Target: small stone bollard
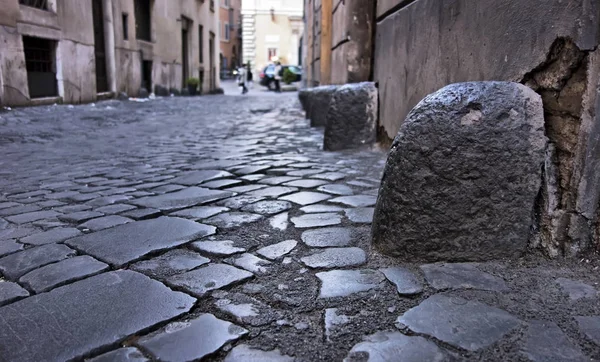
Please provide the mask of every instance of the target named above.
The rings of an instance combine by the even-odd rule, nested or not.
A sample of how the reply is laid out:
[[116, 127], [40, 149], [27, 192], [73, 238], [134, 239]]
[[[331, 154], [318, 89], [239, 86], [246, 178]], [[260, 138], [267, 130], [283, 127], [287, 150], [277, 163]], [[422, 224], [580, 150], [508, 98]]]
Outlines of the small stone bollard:
[[329, 85], [327, 86], [321, 86], [312, 88], [304, 89], [299, 92], [299, 98], [303, 108], [306, 113], [306, 118], [310, 120], [310, 127], [325, 127], [327, 123], [327, 116], [332, 95], [339, 86]]
[[527, 246], [536, 197], [540, 189], [545, 149], [548, 141], [544, 133], [543, 105], [540, 96], [530, 89], [520, 84], [507, 82], [473, 82], [450, 85], [426, 97], [408, 115], [393, 143], [387, 162], [374, 215], [372, 233], [374, 246], [385, 254], [412, 261], [480, 261], [521, 255]]
[[378, 112], [378, 91], [374, 83], [369, 82], [347, 84], [340, 87], [333, 93], [328, 109], [326, 127], [324, 137], [324, 149], [330, 151], [335, 151], [356, 148], [376, 142], [377, 135], [376, 131]]

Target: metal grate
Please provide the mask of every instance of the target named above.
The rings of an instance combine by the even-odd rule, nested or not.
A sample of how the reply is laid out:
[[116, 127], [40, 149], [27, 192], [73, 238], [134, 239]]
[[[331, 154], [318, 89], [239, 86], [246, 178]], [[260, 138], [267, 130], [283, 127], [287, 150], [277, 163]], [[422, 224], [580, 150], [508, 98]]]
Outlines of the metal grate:
[[48, 7], [47, 0], [19, 0], [19, 3], [22, 5], [44, 10], [48, 10]]
[[55, 45], [53, 41], [39, 38], [29, 37], [23, 37], [25, 58], [26, 60], [26, 68], [28, 72], [54, 72], [54, 49]]
[[135, 0], [134, 3], [135, 16], [136, 30], [136, 38], [142, 40], [150, 42], [151, 40], [151, 5], [150, 0]]

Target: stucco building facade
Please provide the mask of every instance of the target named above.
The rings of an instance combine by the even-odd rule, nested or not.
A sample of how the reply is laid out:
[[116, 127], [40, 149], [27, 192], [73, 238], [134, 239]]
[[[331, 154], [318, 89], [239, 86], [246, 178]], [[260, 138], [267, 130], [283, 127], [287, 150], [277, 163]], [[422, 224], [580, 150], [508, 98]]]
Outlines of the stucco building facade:
[[220, 41], [220, 66], [222, 78], [231, 75], [231, 71], [242, 64], [242, 48], [241, 15], [241, 0], [220, 0], [219, 19]]
[[304, 0], [242, 0], [243, 59], [243, 63], [250, 62], [255, 72], [260, 72], [271, 60], [275, 55], [283, 64], [296, 65], [300, 64], [301, 38], [304, 31], [303, 13], [304, 9]]
[[89, 102], [123, 92], [136, 97], [141, 89], [170, 91], [181, 90], [189, 77], [201, 78], [203, 93], [219, 88], [219, 57], [218, 0], [1, 0], [0, 27], [0, 105], [16, 106], [59, 102], [72, 103]]

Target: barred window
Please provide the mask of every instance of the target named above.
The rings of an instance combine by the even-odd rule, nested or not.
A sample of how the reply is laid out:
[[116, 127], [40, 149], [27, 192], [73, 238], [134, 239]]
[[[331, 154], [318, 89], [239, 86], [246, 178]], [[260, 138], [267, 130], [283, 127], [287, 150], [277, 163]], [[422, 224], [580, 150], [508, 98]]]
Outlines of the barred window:
[[48, 7], [47, 0], [19, 0], [19, 3], [22, 5], [44, 10], [48, 10]]

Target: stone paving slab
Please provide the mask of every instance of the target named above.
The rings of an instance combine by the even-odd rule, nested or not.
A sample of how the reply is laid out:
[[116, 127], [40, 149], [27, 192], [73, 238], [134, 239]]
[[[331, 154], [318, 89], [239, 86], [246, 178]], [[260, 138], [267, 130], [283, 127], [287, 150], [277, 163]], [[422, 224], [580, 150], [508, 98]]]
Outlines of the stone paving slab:
[[128, 347], [126, 348], [121, 348], [104, 354], [89, 360], [86, 362], [146, 362], [151, 361], [143, 355], [139, 350], [133, 347]]
[[528, 327], [525, 336], [525, 342], [521, 352], [529, 360], [535, 362], [566, 361], [579, 362], [590, 361], [583, 354], [580, 348], [574, 345], [555, 323], [546, 321], [534, 320], [528, 322]]
[[575, 319], [582, 334], [586, 336], [590, 340], [600, 347], [600, 316], [576, 316]]
[[418, 362], [437, 362], [450, 361], [449, 355], [434, 343], [422, 337], [414, 336], [406, 336], [398, 332], [379, 332], [372, 335], [365, 337], [365, 341], [354, 346], [350, 351], [348, 356], [343, 362], [351, 362], [359, 360], [372, 362], [379, 361]]
[[63, 361], [80, 358], [94, 350], [114, 345], [126, 337], [178, 316], [189, 311], [196, 299], [182, 293], [173, 291], [141, 274], [129, 271], [118, 271], [98, 275], [0, 308], [0, 343], [3, 347], [2, 357], [8, 361], [34, 362], [45, 361]]
[[75, 251], [64, 245], [58, 244], [47, 244], [22, 251], [4, 257], [0, 259], [0, 272], [6, 277], [12, 280], [16, 280], [23, 275], [39, 267], [62, 260], [68, 257], [75, 255]]
[[478, 269], [476, 264], [472, 263], [438, 263], [434, 264], [421, 265], [421, 268], [425, 275], [426, 279], [431, 286], [439, 290], [446, 289], [477, 289], [493, 291], [507, 291], [508, 287], [503, 279], [484, 272]]
[[176, 249], [167, 252], [157, 257], [133, 264], [130, 268], [155, 278], [161, 279], [185, 272], [210, 262], [210, 259], [192, 251], [184, 249]]
[[189, 272], [171, 277], [166, 281], [171, 285], [185, 290], [194, 295], [200, 297], [212, 290], [218, 289], [234, 283], [244, 281], [253, 277], [253, 273], [225, 264], [209, 264], [209, 265]]
[[74, 228], [57, 228], [49, 231], [31, 235], [21, 239], [22, 244], [23, 243], [34, 245], [42, 245], [52, 243], [57, 243], [79, 235], [82, 233], [79, 230]]
[[264, 351], [259, 349], [255, 349], [251, 348], [247, 345], [242, 344], [235, 347], [227, 356], [223, 362], [294, 362], [294, 358], [284, 355], [278, 350]]
[[179, 218], [169, 217], [161, 217], [157, 219], [133, 222], [74, 238], [66, 241], [67, 244], [87, 254], [91, 255], [116, 267], [120, 267], [153, 252], [178, 246], [202, 237], [216, 233], [214, 227]]
[[409, 270], [405, 268], [399, 267], [392, 267], [379, 270], [385, 275], [388, 280], [396, 286], [397, 290], [400, 295], [413, 295], [421, 293], [423, 290], [423, 284], [420, 280], [414, 273]]
[[229, 197], [233, 195], [233, 193], [224, 191], [214, 190], [198, 187], [190, 187], [180, 191], [154, 196], [150, 196], [132, 201], [133, 204], [140, 206], [162, 210], [172, 210], [185, 208]]
[[326, 268], [324, 269], [339, 268], [362, 265], [367, 261], [366, 254], [363, 249], [356, 247], [347, 247], [345, 248], [327, 248], [308, 256], [301, 258], [301, 261], [307, 266], [311, 268]]
[[11, 240], [0, 240], [0, 257], [1, 257], [20, 251], [24, 249], [24, 245], [16, 242], [17, 241]]
[[352, 294], [370, 290], [380, 287], [385, 278], [383, 274], [374, 270], [335, 270], [331, 271], [317, 273], [316, 276], [321, 280], [322, 284], [320, 290], [319, 298], [324, 298], [343, 297]]
[[18, 300], [29, 296], [29, 292], [17, 284], [12, 282], [0, 281], [0, 306], [4, 305], [9, 304]]

